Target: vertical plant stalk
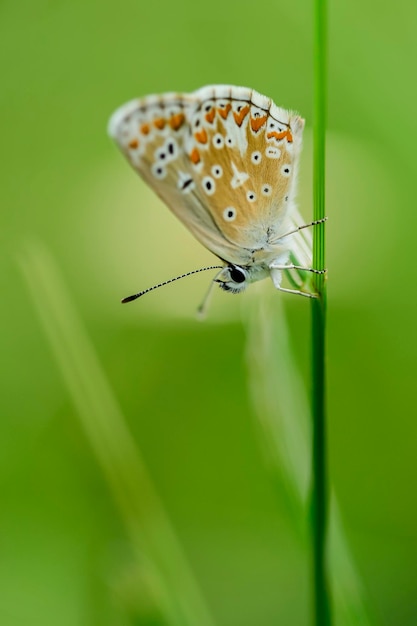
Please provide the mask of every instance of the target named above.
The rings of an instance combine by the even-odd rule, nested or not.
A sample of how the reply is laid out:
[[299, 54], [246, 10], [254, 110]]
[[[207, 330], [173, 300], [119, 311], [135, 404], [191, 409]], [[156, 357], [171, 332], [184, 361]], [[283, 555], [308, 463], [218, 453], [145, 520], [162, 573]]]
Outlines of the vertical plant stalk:
[[[326, 435], [326, 382], [325, 361], [326, 339], [326, 290], [325, 275], [314, 275], [314, 288], [319, 297], [312, 300], [312, 409], [313, 431], [311, 512], [312, 516], [313, 576], [314, 608], [314, 626], [331, 626], [330, 602], [330, 593], [327, 575], [327, 543], [328, 511]], [[313, 167], [314, 219], [319, 220], [325, 217], [325, 138], [326, 116], [326, 71], [327, 31], [326, 0], [315, 0], [314, 7], [314, 161]], [[325, 269], [325, 223], [315, 226], [313, 238], [313, 267], [320, 270]]]

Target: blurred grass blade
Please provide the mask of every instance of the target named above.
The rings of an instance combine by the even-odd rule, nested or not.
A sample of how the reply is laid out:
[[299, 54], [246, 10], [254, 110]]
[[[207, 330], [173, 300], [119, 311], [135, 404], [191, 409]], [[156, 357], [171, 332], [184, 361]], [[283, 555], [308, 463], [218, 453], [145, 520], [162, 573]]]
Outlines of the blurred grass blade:
[[89, 440], [126, 527], [134, 551], [139, 560], [146, 563], [146, 579], [151, 588], [154, 598], [164, 615], [165, 622], [171, 626], [214, 626], [214, 623], [143, 461], [127, 427], [126, 422], [84, 327], [53, 260], [44, 247], [36, 242], [25, 246], [18, 260], [37, 313], [82, 425]]
[[[253, 300], [248, 321], [248, 333], [247, 356], [249, 386], [252, 403], [261, 426], [261, 438], [267, 449], [268, 459], [272, 466], [280, 468], [288, 489], [298, 503], [306, 501], [309, 485], [311, 452], [309, 446], [311, 439], [311, 425], [308, 420], [309, 408], [302, 380], [293, 361], [287, 328], [283, 320], [281, 297], [276, 304], [272, 313], [272, 304], [266, 295], [261, 293]], [[277, 333], [271, 321], [271, 314], [276, 319], [279, 327]], [[279, 380], [279, 391], [276, 387]]]
[[[308, 553], [309, 545], [305, 531], [305, 521], [308, 508], [308, 497], [311, 474], [311, 444], [312, 436], [310, 408], [306, 391], [294, 358], [281, 298], [274, 293], [270, 297], [255, 292], [247, 322], [247, 356], [248, 382], [254, 412], [258, 420], [261, 441], [268, 454], [267, 461], [286, 488], [290, 511], [293, 515], [293, 521]], [[336, 499], [331, 492], [330, 502], [329, 551], [329, 566], [332, 581], [335, 624], [342, 626], [370, 626], [375, 623], [370, 615], [361, 580], [352, 557], [341, 522]]]

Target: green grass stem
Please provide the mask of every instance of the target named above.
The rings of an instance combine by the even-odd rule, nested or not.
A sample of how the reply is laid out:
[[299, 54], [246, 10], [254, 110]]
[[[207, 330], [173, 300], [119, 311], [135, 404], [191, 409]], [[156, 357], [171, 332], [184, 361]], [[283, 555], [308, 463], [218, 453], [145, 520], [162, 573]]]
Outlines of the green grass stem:
[[[311, 502], [314, 616], [313, 622], [315, 626], [331, 626], [330, 594], [326, 568], [327, 562], [327, 533], [328, 519], [326, 431], [326, 380], [325, 363], [326, 341], [326, 284], [324, 275], [315, 275], [313, 283], [319, 298], [312, 301], [312, 415], [313, 427], [312, 450], [312, 481]], [[314, 220], [325, 218], [325, 140], [326, 118], [326, 77], [327, 29], [326, 0], [314, 0], [314, 116], [313, 121], [314, 143], [313, 174]], [[325, 223], [315, 227], [313, 235], [313, 267], [317, 269], [325, 269]]]
[[[312, 468], [312, 433], [311, 404], [296, 357], [290, 330], [285, 313], [285, 302], [272, 292], [256, 293], [249, 309], [246, 326], [248, 335], [247, 352], [248, 384], [260, 440], [271, 475], [278, 485], [284, 486], [284, 493], [279, 487], [279, 498], [285, 497], [288, 515], [304, 550], [309, 550], [311, 542], [306, 534], [306, 514], [308, 507]], [[336, 497], [330, 488], [329, 501], [330, 508], [328, 540], [330, 545], [329, 558], [332, 587], [332, 618], [335, 623], [344, 626], [371, 626], [378, 622], [369, 607], [368, 598], [345, 533]]]

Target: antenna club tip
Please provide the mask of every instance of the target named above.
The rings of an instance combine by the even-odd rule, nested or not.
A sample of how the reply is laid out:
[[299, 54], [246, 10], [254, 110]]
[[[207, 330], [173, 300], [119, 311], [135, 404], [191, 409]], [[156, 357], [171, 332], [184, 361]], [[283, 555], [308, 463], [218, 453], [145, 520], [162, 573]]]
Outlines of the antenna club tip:
[[122, 299], [121, 302], [122, 304], [130, 302], [138, 298], [138, 295], [131, 295], [133, 296], [129, 296]]

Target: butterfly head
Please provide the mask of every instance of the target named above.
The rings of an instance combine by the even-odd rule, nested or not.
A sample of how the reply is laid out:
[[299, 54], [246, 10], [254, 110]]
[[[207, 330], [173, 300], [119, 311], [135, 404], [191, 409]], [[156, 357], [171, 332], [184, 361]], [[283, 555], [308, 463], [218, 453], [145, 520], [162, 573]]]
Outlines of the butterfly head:
[[250, 275], [248, 269], [237, 265], [227, 265], [216, 278], [215, 282], [219, 284], [220, 288], [228, 292], [235, 294], [239, 293], [245, 290], [250, 281], [249, 280]]

